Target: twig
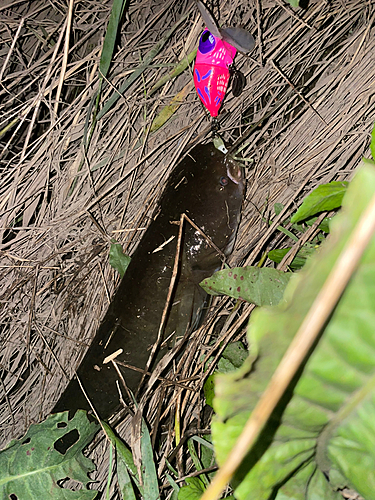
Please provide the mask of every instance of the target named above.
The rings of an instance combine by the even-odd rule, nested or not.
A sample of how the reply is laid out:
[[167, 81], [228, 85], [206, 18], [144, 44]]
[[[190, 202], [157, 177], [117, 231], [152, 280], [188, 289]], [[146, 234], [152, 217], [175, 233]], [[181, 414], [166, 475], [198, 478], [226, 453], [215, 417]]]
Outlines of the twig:
[[24, 17], [22, 17], [15, 35], [10, 48], [8, 52], [0, 72], [0, 82], [1, 82], [7, 65], [12, 54], [16, 43], [18, 39], [21, 30], [23, 26], [25, 20]]
[[67, 65], [69, 50], [70, 35], [72, 20], [74, 0], [69, 0], [69, 6], [65, 33], [65, 40], [63, 58], [62, 62], [62, 66], [60, 74], [60, 77], [56, 94], [53, 119], [57, 116], [58, 106], [64, 80]]
[[307, 100], [298, 90], [282, 71], [281, 71], [273, 60], [271, 60], [271, 64], [280, 75], [291, 87], [296, 93], [319, 118], [327, 127], [328, 125], [327, 123], [322, 117]]
[[292, 8], [287, 7], [279, 0], [275, 0], [287, 13], [299, 22], [301, 23], [309, 29], [313, 29], [313, 27], [311, 26], [303, 20], [296, 16], [291, 9]]

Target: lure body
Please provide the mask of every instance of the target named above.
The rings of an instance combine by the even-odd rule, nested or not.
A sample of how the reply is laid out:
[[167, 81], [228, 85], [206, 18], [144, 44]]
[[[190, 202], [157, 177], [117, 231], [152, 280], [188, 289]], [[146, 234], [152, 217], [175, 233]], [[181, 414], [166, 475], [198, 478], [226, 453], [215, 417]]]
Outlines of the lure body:
[[200, 99], [209, 112], [212, 117], [217, 117], [220, 107], [225, 96], [228, 85], [230, 74], [229, 69], [237, 52], [236, 48], [231, 45], [227, 42], [215, 36], [207, 29], [205, 29], [200, 39], [194, 69], [194, 81], [195, 87]]
[[225, 96], [230, 76], [230, 66], [234, 72], [234, 77], [239, 77], [234, 94], [236, 96], [240, 95], [246, 82], [245, 78], [238, 70], [234, 70], [233, 61], [237, 51], [247, 54], [252, 51], [255, 45], [255, 41], [252, 35], [245, 29], [238, 27], [232, 27], [220, 28], [211, 12], [204, 4], [201, 0], [196, 0], [196, 3], [206, 27], [200, 39], [196, 59], [194, 70], [194, 81], [195, 87], [201, 101], [210, 113], [211, 117], [216, 118], [223, 100]]

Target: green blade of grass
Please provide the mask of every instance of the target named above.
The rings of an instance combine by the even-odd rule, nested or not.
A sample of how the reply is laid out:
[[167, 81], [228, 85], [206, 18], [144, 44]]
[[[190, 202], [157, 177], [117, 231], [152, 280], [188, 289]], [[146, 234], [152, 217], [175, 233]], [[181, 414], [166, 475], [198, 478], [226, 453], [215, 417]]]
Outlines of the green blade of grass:
[[197, 49], [196, 49], [191, 52], [178, 63], [173, 70], [166, 75], [160, 79], [158, 81], [151, 89], [148, 94], [149, 97], [157, 90], [166, 83], [171, 80], [172, 80], [181, 74], [191, 63], [196, 57]]
[[119, 483], [124, 500], [135, 500], [136, 496], [133, 488], [132, 479], [143, 496], [143, 489], [139, 482], [138, 477], [137, 470], [133, 460], [132, 453], [118, 437], [107, 423], [103, 421], [100, 421], [113, 446], [115, 446], [117, 457], [117, 474]]
[[189, 93], [193, 86], [192, 82], [189, 82], [172, 100], [170, 104], [164, 107], [156, 117], [152, 123], [150, 130], [150, 134], [156, 131], [164, 125], [174, 114], [179, 108], [184, 101], [186, 97]]
[[114, 0], [113, 3], [110, 17], [107, 28], [102, 50], [99, 66], [100, 78], [106, 77], [109, 69], [113, 54], [118, 31], [119, 26], [122, 14], [124, 10], [126, 4], [126, 0]]
[[147, 53], [142, 62], [133, 72], [126, 80], [123, 84], [108, 100], [98, 114], [97, 117], [98, 120], [104, 116], [109, 110], [115, 104], [119, 98], [145, 70], [156, 56], [162, 49], [168, 40], [174, 32], [178, 27], [184, 21], [188, 15], [188, 12], [178, 21], [174, 25], [160, 41]]
[[150, 435], [146, 423], [142, 417], [141, 453], [142, 459], [142, 476], [144, 487], [144, 491], [143, 496], [144, 500], [159, 500], [159, 491], [158, 482], [153, 452]]

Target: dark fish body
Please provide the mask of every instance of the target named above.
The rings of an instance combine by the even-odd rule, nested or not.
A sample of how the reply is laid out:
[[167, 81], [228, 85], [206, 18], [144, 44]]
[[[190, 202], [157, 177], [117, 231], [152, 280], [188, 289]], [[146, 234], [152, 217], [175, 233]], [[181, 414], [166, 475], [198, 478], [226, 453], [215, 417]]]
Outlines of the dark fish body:
[[[244, 189], [241, 169], [235, 161], [219, 152], [212, 144], [196, 146], [177, 166], [168, 179], [159, 204], [159, 208], [133, 255], [131, 262], [96, 334], [77, 371], [79, 377], [87, 394], [102, 419], [108, 418], [119, 406], [119, 396], [116, 384], [118, 377], [112, 363], [103, 364], [103, 359], [120, 349], [124, 349], [116, 360], [144, 369], [150, 354], [150, 349], [156, 341], [174, 265], [179, 226], [170, 222], [180, 220], [181, 213], [185, 213], [226, 255], [231, 252], [239, 222]], [[173, 333], [174, 338], [183, 336], [188, 328], [196, 321], [207, 295], [199, 285], [200, 281], [211, 274], [220, 267], [221, 259], [217, 252], [197, 230], [185, 221], [179, 272], [163, 337], [167, 338]], [[52, 411], [90, 409], [75, 377], [69, 384]], [[120, 367], [127, 385], [132, 392], [136, 391], [143, 374], [125, 367]]]

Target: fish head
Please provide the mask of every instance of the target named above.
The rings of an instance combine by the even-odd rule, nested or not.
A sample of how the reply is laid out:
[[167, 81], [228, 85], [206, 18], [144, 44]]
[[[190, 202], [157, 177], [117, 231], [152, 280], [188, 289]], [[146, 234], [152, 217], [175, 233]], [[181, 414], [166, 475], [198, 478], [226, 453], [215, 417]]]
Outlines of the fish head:
[[198, 145], [190, 152], [180, 164], [173, 181], [176, 185], [174, 202], [176, 210], [185, 214], [195, 224], [194, 228], [187, 219], [186, 226], [184, 248], [188, 262], [195, 269], [205, 270], [210, 272], [220, 267], [223, 254], [228, 255], [232, 251], [238, 226], [240, 221], [241, 211], [244, 194], [244, 180], [242, 168], [234, 159], [216, 149], [213, 144]]

